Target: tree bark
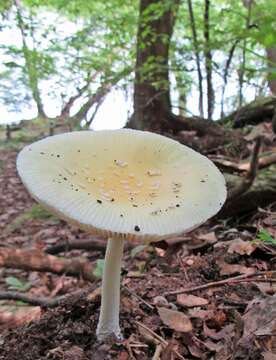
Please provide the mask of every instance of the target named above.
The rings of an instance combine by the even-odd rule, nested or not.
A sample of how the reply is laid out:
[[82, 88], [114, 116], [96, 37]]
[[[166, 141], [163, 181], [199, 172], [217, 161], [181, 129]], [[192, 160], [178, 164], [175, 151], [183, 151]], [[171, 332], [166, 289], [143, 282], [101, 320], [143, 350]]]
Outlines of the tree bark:
[[22, 49], [24, 57], [28, 80], [32, 95], [37, 107], [39, 117], [46, 119], [47, 115], [45, 114], [44, 109], [41, 98], [38, 84], [37, 67], [38, 65], [36, 60], [32, 59], [31, 53], [28, 47], [26, 40], [26, 28], [21, 11], [19, 0], [14, 0], [14, 4], [16, 8], [17, 22], [19, 29], [21, 33], [22, 41]]
[[198, 43], [197, 34], [194, 16], [192, 4], [192, 0], [188, 0], [188, 8], [193, 40], [193, 44], [195, 52], [197, 70], [199, 89], [199, 112], [201, 117], [203, 118], [204, 116], [203, 95], [203, 78], [201, 70], [200, 61], [200, 52]]
[[255, 125], [265, 121], [271, 121], [275, 113], [276, 103], [276, 98], [272, 97], [263, 98], [257, 99], [246, 105], [237, 110], [226, 117], [220, 120], [219, 123], [223, 124], [224, 123], [230, 123], [233, 128], [241, 128], [245, 126], [250, 124]]
[[134, 113], [132, 122], [135, 128], [140, 129], [156, 131], [160, 131], [163, 127], [167, 127], [169, 118], [170, 120], [171, 110], [169, 72], [169, 53], [171, 38], [173, 31], [176, 11], [180, 0], [169, 0], [167, 3], [162, 0], [140, 0], [140, 10], [137, 40], [137, 47], [134, 92]]
[[[128, 67], [115, 74], [113, 78], [107, 79], [100, 85], [94, 94], [90, 95], [85, 103], [81, 107], [77, 112], [77, 113], [70, 117], [68, 117], [66, 122], [74, 127], [79, 125], [82, 120], [86, 118], [88, 113], [92, 106], [97, 104], [102, 103], [107, 94], [109, 93], [113, 86], [119, 82], [123, 78], [129, 74], [132, 70], [132, 68]], [[89, 84], [87, 84], [84, 88], [79, 90], [83, 93], [85, 91]], [[73, 102], [80, 96], [77, 95], [71, 98]], [[73, 104], [67, 105], [71, 108]]]
[[[238, 72], [239, 82], [239, 107], [241, 107], [243, 103], [243, 90], [244, 78], [246, 63], [246, 56], [247, 38], [245, 37], [243, 42], [242, 51], [242, 58], [241, 65]], [[255, 0], [243, 0], [243, 4], [247, 9], [248, 10], [246, 18], [245, 31], [247, 32], [249, 28], [251, 19], [251, 13], [253, 2]]]
[[210, 0], [205, 0], [204, 23], [204, 34], [205, 42], [204, 46], [205, 64], [206, 73], [207, 89], [207, 112], [208, 120], [211, 120], [212, 118], [213, 113], [214, 109], [214, 91], [212, 81], [212, 57], [210, 41], [209, 11], [210, 9]]
[[50, 272], [58, 274], [66, 274], [70, 276], [78, 276], [88, 281], [94, 281], [95, 277], [93, 274], [94, 268], [90, 262], [84, 261], [76, 259], [68, 260], [70, 259], [63, 259], [50, 255], [44, 253], [43, 251], [31, 249], [0, 248], [0, 266], [8, 268], [21, 269], [28, 271]]
[[[272, 48], [268, 48], [266, 49], [267, 59], [268, 66], [271, 67], [276, 68], [276, 47]], [[269, 72], [268, 77], [268, 84], [271, 94], [276, 96], [276, 76], [274, 71], [271, 75]]]
[[228, 76], [230, 67], [233, 57], [236, 47], [238, 44], [239, 40], [236, 40], [231, 47], [229, 52], [225, 67], [223, 74], [223, 81], [221, 97], [221, 112], [220, 117], [222, 118], [225, 116], [224, 111], [224, 97], [226, 88], [228, 81]]
[[87, 114], [93, 105], [98, 103], [99, 102], [108, 94], [112, 87], [112, 84], [108, 83], [107, 83], [98, 88], [96, 92], [88, 98], [88, 100], [81, 107], [76, 114], [67, 119], [67, 122], [71, 124], [74, 127], [80, 124], [81, 120], [83, 120], [87, 115]]
[[[241, 215], [255, 210], [259, 207], [264, 207], [275, 202], [276, 200], [276, 165], [274, 164], [267, 168], [260, 170], [257, 175], [252, 186], [245, 192], [239, 196], [235, 197], [231, 200], [227, 201], [218, 216], [222, 218], [225, 218], [233, 216], [237, 217]], [[226, 175], [227, 184], [229, 189], [235, 187], [240, 180], [240, 177], [232, 175]]]

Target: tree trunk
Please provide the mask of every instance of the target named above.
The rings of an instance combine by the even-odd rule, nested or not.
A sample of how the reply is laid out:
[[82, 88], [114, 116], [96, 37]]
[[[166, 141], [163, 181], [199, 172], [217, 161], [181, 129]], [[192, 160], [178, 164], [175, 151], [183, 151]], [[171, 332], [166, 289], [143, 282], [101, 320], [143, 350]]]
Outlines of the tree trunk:
[[135, 128], [147, 130], [158, 131], [168, 127], [168, 122], [171, 116], [171, 112], [170, 89], [168, 64], [170, 43], [174, 25], [176, 11], [178, 6], [179, 0], [169, 0], [167, 3], [162, 0], [140, 0], [140, 10], [137, 40], [137, 47], [134, 94], [134, 113], [132, 122]]
[[268, 97], [262, 98], [256, 100], [242, 107], [236, 111], [219, 121], [219, 123], [230, 123], [233, 128], [241, 128], [245, 126], [250, 124], [255, 125], [262, 122], [267, 121], [271, 121], [275, 113], [276, 103], [276, 99], [273, 97]]
[[224, 111], [224, 97], [227, 84], [228, 80], [228, 76], [230, 67], [236, 47], [238, 44], [239, 40], [236, 40], [232, 46], [231, 47], [228, 56], [223, 74], [223, 81], [221, 97], [221, 112], [220, 117], [222, 118], [225, 116]]
[[26, 34], [25, 32], [26, 28], [21, 12], [20, 4], [18, 0], [15, 0], [14, 3], [16, 8], [17, 16], [17, 22], [19, 29], [21, 33], [22, 41], [22, 49], [24, 57], [27, 74], [29, 86], [30, 90], [31, 90], [32, 96], [36, 104], [39, 117], [43, 118], [47, 118], [47, 115], [45, 114], [40, 94], [38, 83], [37, 66], [37, 60], [33, 59], [30, 51], [27, 45], [26, 38]]
[[197, 34], [194, 16], [192, 4], [192, 0], [188, 0], [188, 8], [189, 14], [192, 33], [193, 43], [194, 48], [195, 52], [197, 71], [198, 76], [199, 92], [199, 112], [201, 117], [203, 118], [204, 116], [203, 95], [203, 85], [202, 87], [203, 79], [200, 63], [200, 54], [197, 36]]
[[208, 120], [211, 120], [212, 118], [213, 113], [214, 109], [214, 91], [212, 81], [212, 57], [210, 41], [209, 15], [210, 4], [210, 0], [205, 0], [204, 22], [204, 34], [205, 42], [204, 46], [205, 64], [206, 73], [207, 89], [207, 110]]
[[[268, 48], [266, 49], [267, 59], [268, 66], [274, 68], [275, 70], [276, 66], [276, 47], [272, 48]], [[276, 96], [276, 78], [275, 71], [271, 74], [270, 72], [268, 75], [268, 84], [271, 94]]]
[[[242, 50], [242, 54], [241, 65], [238, 71], [239, 83], [239, 107], [241, 107], [243, 103], [243, 89], [244, 79], [246, 64], [246, 55], [247, 39], [245, 36], [243, 43]], [[247, 9], [248, 10], [246, 18], [245, 31], [247, 32], [249, 28], [251, 19], [251, 13], [253, 2], [255, 0], [243, 0], [243, 4]]]

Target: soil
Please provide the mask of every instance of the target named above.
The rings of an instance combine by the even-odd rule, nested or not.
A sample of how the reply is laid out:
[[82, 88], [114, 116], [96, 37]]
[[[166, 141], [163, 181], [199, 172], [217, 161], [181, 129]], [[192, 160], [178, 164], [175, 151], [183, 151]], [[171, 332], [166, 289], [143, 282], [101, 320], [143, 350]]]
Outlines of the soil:
[[[42, 296], [50, 298], [67, 294], [66, 299], [56, 308], [50, 309], [7, 300], [0, 300], [0, 359], [11, 360], [61, 359], [65, 360], [106, 359], [169, 360], [173, 359], [240, 360], [276, 360], [276, 315], [273, 311], [276, 307], [276, 260], [276, 245], [253, 240], [263, 229], [276, 238], [276, 210], [274, 206], [241, 219], [222, 221], [215, 219], [185, 237], [164, 241], [154, 246], [135, 248], [136, 253], [126, 250], [122, 272], [122, 288], [120, 321], [124, 339], [106, 344], [97, 342], [95, 335], [100, 303], [100, 280], [90, 283], [80, 278], [74, 278], [64, 275], [60, 276], [50, 273], [26, 272], [22, 270], [4, 268], [0, 270], [0, 291], [14, 290], [33, 296]], [[75, 239], [85, 240], [92, 237], [44, 213], [37, 214], [32, 211], [34, 204], [16, 175], [15, 162], [17, 150], [0, 150], [0, 247], [34, 248], [43, 249], [64, 240], [69, 241]], [[84, 258], [94, 263], [104, 255], [101, 251], [71, 250], [60, 254], [67, 258]], [[169, 292], [207, 284], [206, 288], [188, 291], [180, 296]], [[235, 282], [231, 278], [244, 274], [244, 279]], [[17, 284], [11, 278], [21, 280]], [[225, 284], [216, 283], [228, 279]], [[253, 276], [253, 272], [260, 274]]]

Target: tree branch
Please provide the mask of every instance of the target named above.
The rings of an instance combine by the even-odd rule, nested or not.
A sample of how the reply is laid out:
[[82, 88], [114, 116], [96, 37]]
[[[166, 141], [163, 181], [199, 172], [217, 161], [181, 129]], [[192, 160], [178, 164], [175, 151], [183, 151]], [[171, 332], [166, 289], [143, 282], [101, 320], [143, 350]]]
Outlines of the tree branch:
[[14, 291], [0, 291], [0, 300], [11, 300], [22, 301], [31, 305], [52, 308], [50, 307], [55, 307], [61, 304], [62, 301], [68, 297], [68, 295], [66, 295], [54, 298], [40, 297], [38, 297], [18, 292]]
[[94, 281], [95, 277], [93, 273], [94, 268], [90, 262], [84, 261], [77, 259], [61, 259], [54, 256], [45, 254], [43, 251], [32, 249], [24, 249], [4, 248], [0, 248], [0, 266], [8, 268], [21, 269], [28, 271], [32, 271], [49, 272], [59, 274], [66, 274], [70, 276], [81, 277], [88, 281]]
[[89, 77], [86, 83], [82, 88], [78, 89], [78, 90], [77, 94], [69, 98], [68, 102], [63, 106], [61, 113], [58, 117], [62, 121], [70, 115], [70, 111], [76, 100], [80, 98], [89, 87], [89, 86], [94, 79], [95, 81], [95, 79], [99, 73], [100, 72], [94, 72], [96, 73]]

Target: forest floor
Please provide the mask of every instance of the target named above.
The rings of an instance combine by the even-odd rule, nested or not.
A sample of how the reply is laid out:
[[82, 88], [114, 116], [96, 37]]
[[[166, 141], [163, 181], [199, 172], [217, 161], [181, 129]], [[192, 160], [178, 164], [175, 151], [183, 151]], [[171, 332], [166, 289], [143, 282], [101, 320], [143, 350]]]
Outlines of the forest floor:
[[[125, 250], [122, 273], [121, 322], [124, 340], [111, 344], [101, 344], [96, 341], [95, 332], [100, 307], [100, 278], [89, 282], [81, 276], [69, 276], [65, 273], [60, 275], [48, 272], [19, 269], [14, 266], [0, 268], [0, 297], [3, 292], [12, 291], [35, 298], [55, 299], [60, 296], [66, 295], [59, 305], [50, 309], [46, 306], [34, 306], [18, 300], [0, 300], [0, 359], [11, 360], [59, 359], [68, 360], [142, 359], [165, 360], [179, 359], [250, 360], [276, 360], [276, 205], [267, 208], [256, 211], [243, 218], [222, 220], [214, 219], [191, 233], [146, 247], [138, 244]], [[95, 240], [91, 236], [50, 215], [31, 199], [18, 177], [15, 166], [18, 147], [2, 146], [0, 150], [0, 263], [2, 249], [34, 249], [39, 252], [52, 247], [57, 243], [64, 242]], [[104, 246], [93, 250], [74, 249], [61, 252], [54, 257], [58, 260], [69, 259], [88, 261], [95, 267], [96, 274], [100, 275], [104, 253]]]

